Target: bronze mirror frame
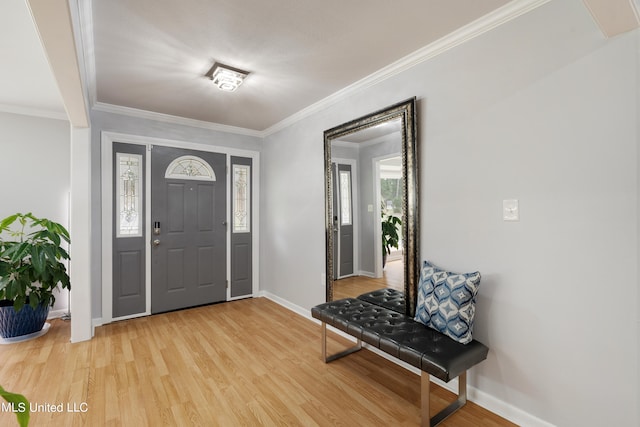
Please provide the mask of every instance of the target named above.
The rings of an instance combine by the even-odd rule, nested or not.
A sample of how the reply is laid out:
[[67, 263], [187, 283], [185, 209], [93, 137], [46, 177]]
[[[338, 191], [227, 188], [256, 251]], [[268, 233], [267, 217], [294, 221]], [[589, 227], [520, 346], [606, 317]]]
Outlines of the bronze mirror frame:
[[333, 301], [333, 250], [334, 246], [333, 229], [333, 180], [331, 170], [332, 157], [331, 152], [331, 142], [335, 139], [369, 128], [390, 120], [401, 118], [402, 122], [402, 150], [403, 202], [403, 230], [404, 286], [406, 314], [410, 316], [414, 316], [417, 294], [417, 285], [419, 262], [418, 249], [418, 172], [416, 98], [414, 97], [327, 130], [324, 133], [325, 173], [325, 214], [326, 258], [326, 301]]

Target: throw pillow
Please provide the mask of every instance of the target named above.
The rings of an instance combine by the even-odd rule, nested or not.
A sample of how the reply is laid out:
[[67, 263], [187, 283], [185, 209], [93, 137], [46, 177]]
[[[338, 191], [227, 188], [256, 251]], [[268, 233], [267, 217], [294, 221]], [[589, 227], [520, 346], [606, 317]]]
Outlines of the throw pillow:
[[481, 277], [479, 272], [461, 274], [445, 271], [435, 266], [428, 261], [424, 261], [419, 284], [415, 320], [442, 333], [463, 344], [469, 343], [472, 339], [472, 333], [475, 311], [476, 297]]

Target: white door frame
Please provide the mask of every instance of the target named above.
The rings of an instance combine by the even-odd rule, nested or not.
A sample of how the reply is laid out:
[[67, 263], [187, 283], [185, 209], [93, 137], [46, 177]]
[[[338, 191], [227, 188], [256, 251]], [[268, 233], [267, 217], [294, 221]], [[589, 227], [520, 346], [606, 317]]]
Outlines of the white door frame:
[[[101, 131], [101, 157], [102, 241], [102, 318], [94, 320], [94, 326], [110, 323], [115, 320], [122, 320], [130, 318], [146, 316], [151, 314], [151, 238], [151, 155], [146, 156], [145, 190], [147, 195], [145, 202], [146, 219], [145, 234], [146, 241], [145, 246], [146, 251], [145, 268], [146, 308], [145, 312], [123, 317], [113, 318], [112, 306], [113, 268], [112, 238], [113, 232], [112, 222], [113, 204], [113, 143], [123, 143], [147, 146], [150, 154], [150, 147], [154, 145], [210, 152], [222, 153], [227, 155], [227, 177], [229, 177], [231, 156], [252, 158], [252, 174], [253, 178], [252, 199], [253, 230], [252, 237], [252, 296], [258, 295], [259, 286], [259, 237], [260, 153], [256, 151], [238, 149], [205, 144], [112, 132]], [[227, 280], [230, 285], [230, 233], [231, 227], [227, 227]], [[227, 206], [230, 206], [231, 189], [232, 181], [227, 179]], [[227, 286], [227, 301], [247, 297], [230, 298], [230, 286]], [[227, 223], [231, 225], [229, 208], [227, 208]]]
[[[393, 154], [389, 154], [373, 158], [374, 184], [373, 188], [374, 194], [374, 213], [375, 221], [379, 222], [381, 218], [381, 188], [380, 179], [381, 181], [380, 164], [381, 161], [401, 156], [402, 154], [395, 153]], [[379, 278], [383, 277], [382, 257], [383, 257], [381, 244], [375, 244], [374, 247], [374, 268], [375, 278]], [[381, 226], [374, 227], [374, 242], [381, 242], [382, 236]]]

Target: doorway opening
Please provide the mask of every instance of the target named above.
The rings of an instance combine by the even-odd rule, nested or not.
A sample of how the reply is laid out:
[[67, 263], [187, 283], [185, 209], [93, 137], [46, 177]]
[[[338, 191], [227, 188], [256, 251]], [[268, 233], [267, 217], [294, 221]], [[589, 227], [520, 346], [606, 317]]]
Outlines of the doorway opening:
[[376, 217], [379, 218], [380, 224], [376, 229], [376, 238], [378, 249], [376, 256], [376, 278], [383, 278], [386, 271], [404, 272], [403, 258], [403, 249], [404, 245], [402, 224], [404, 204], [402, 166], [402, 156], [395, 154], [386, 156], [374, 159], [376, 207]]

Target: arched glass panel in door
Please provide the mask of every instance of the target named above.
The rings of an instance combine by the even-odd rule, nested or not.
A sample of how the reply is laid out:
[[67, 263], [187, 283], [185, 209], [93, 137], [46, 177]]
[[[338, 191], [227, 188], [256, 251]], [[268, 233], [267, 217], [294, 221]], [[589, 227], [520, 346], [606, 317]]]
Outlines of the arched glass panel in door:
[[186, 155], [175, 159], [168, 166], [165, 173], [165, 178], [176, 179], [198, 180], [209, 181], [216, 181], [216, 176], [211, 166], [204, 160], [196, 156]]

